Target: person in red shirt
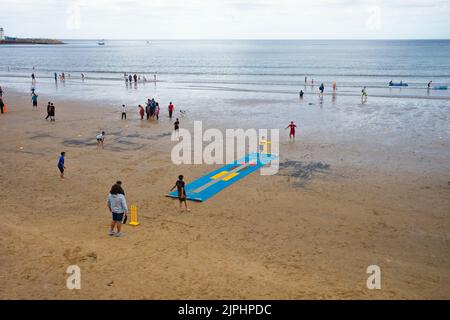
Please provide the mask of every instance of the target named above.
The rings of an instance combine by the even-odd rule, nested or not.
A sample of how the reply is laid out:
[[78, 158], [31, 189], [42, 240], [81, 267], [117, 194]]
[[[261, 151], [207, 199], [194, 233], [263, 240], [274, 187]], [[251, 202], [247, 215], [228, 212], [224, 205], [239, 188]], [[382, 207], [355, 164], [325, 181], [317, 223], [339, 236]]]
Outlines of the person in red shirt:
[[289, 133], [290, 140], [295, 140], [295, 130], [296, 126], [294, 122], [295, 121], [291, 121], [291, 122], [286, 128], [286, 129], [290, 128], [290, 135]]
[[172, 102], [170, 102], [168, 107], [169, 115], [170, 119], [172, 119], [172, 115], [174, 110], [174, 104], [173, 106]]

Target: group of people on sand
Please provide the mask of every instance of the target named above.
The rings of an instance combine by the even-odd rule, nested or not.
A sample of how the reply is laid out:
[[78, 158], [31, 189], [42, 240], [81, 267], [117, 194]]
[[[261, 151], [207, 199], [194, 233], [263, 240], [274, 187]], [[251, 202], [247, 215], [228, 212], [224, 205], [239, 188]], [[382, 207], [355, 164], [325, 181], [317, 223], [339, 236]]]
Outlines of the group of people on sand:
[[[147, 99], [145, 109], [142, 105], [138, 105], [139, 110], [138, 110], [141, 121], [142, 119], [143, 121], [145, 116], [147, 120], [154, 119], [159, 120], [160, 112], [161, 110], [159, 104], [154, 98], [151, 99]], [[173, 113], [175, 109], [175, 108], [172, 102], [170, 102], [168, 106], [168, 108], [169, 118], [172, 119]], [[127, 108], [125, 104], [123, 104], [122, 107], [121, 118], [122, 120], [127, 119]], [[182, 111], [179, 112], [183, 113]]]
[[143, 112], [145, 111], [146, 117], [147, 120], [154, 119], [159, 120], [160, 109], [159, 104], [154, 98], [150, 99], [147, 99], [145, 110], [143, 110], [143, 106], [139, 105], [140, 110], [139, 111], [141, 118], [142, 121], [144, 116]]

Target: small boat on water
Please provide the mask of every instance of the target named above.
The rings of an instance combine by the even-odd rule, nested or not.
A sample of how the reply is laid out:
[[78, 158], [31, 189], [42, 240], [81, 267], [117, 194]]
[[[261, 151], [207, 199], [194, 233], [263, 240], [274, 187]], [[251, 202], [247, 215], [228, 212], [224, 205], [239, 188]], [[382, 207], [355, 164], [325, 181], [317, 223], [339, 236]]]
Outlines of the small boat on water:
[[98, 42], [98, 45], [103, 45], [101, 46], [105, 45], [105, 44], [104, 40], [102, 40]]

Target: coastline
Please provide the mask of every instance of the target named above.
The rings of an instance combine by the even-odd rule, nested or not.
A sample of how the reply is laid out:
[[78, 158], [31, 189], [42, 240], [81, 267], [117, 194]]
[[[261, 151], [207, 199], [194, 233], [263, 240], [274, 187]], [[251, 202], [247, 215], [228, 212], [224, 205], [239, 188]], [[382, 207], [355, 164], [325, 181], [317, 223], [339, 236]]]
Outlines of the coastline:
[[0, 45], [60, 45], [65, 44], [64, 42], [59, 40], [53, 39], [48, 39], [28, 38], [18, 38], [16, 39], [4, 40], [0, 40]]
[[[281, 140], [282, 162], [293, 161], [311, 164], [321, 161], [331, 165], [328, 171], [312, 171], [309, 178], [299, 178], [291, 166], [272, 177], [251, 175], [204, 203], [192, 203], [192, 213], [178, 213], [176, 201], [163, 197], [181, 172], [191, 181], [210, 171], [213, 165], [175, 166], [170, 160], [172, 126], [163, 107], [161, 123], [137, 120], [137, 107], [126, 122], [120, 120], [119, 107], [107, 101], [72, 99], [59, 95], [54, 100], [42, 93], [39, 111], [32, 111], [28, 92], [8, 90], [5, 96], [9, 111], [0, 117], [2, 136], [0, 145], [2, 218], [0, 229], [1, 278], [0, 299], [107, 299], [111, 298], [150, 299], [364, 299], [372, 298], [401, 299], [428, 298], [445, 299], [449, 296], [450, 240], [448, 236], [450, 198], [448, 191], [445, 162], [435, 165], [441, 158], [425, 158], [433, 163], [420, 163], [420, 170], [386, 162], [372, 161], [365, 141], [341, 140], [337, 137], [320, 135], [307, 127], [295, 144]], [[129, 204], [137, 204], [142, 225], [136, 228], [125, 226], [125, 239], [111, 239], [106, 234], [109, 217], [105, 202], [110, 185], [117, 180], [123, 180]], [[68, 264], [78, 264], [83, 270], [83, 289], [76, 292], [65, 289], [65, 270]], [[190, 113], [181, 121], [184, 127], [191, 128], [193, 120], [203, 120], [222, 129], [229, 127], [231, 119], [239, 116], [207, 118], [208, 113]], [[378, 263], [383, 271], [383, 290], [367, 291], [365, 267]], [[56, 169], [57, 156], [62, 149], [67, 152], [67, 180], [58, 181]], [[50, 99], [56, 106], [56, 123], [44, 122], [45, 102]], [[96, 150], [94, 135], [100, 128], [106, 131], [105, 150]], [[384, 157], [409, 158], [394, 143]]]

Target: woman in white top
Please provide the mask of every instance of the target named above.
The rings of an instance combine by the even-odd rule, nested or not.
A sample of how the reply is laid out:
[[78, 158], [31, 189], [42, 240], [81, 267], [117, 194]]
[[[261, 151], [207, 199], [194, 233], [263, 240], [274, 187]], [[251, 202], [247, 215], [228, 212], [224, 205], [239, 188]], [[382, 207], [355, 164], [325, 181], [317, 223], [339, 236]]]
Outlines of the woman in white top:
[[[108, 196], [107, 203], [108, 208], [112, 215], [112, 220], [109, 235], [119, 237], [121, 236], [121, 229], [122, 223], [128, 214], [128, 210], [126, 200], [124, 195], [123, 190], [120, 185], [116, 183], [112, 187], [110, 192]], [[117, 232], [114, 232], [114, 228], [117, 228]]]

